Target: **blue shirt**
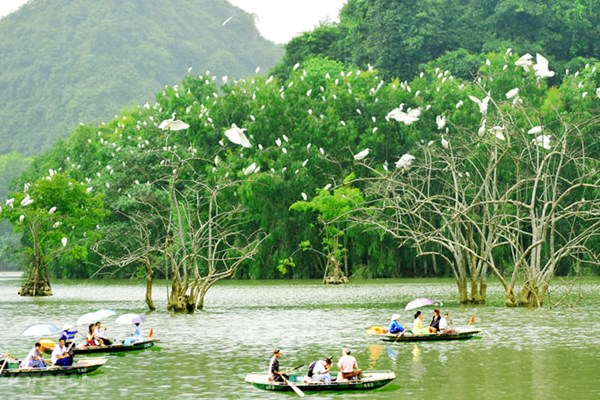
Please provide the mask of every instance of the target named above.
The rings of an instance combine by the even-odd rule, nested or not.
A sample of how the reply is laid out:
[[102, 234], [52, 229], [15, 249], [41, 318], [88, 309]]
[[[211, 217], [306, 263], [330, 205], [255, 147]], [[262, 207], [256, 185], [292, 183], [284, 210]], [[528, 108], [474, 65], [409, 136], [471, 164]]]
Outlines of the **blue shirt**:
[[398, 333], [404, 332], [404, 328], [395, 320], [392, 320], [389, 325], [388, 328], [388, 332], [393, 334]]

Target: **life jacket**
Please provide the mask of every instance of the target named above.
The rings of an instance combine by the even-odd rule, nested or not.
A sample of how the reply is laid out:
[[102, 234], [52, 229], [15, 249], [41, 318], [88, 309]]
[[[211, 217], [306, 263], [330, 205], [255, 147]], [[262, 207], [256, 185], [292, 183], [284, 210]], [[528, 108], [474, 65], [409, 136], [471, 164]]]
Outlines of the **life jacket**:
[[314, 377], [313, 376], [313, 372], [314, 368], [316, 365], [317, 361], [314, 361], [309, 364], [307, 375], [310, 378]]

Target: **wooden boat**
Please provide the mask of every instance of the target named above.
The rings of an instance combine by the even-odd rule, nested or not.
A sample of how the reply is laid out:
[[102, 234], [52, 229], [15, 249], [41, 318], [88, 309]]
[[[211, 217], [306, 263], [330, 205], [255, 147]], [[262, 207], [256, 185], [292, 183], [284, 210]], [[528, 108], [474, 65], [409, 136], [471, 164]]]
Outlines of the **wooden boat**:
[[96, 370], [106, 363], [107, 358], [83, 358], [75, 361], [72, 366], [65, 367], [55, 366], [49, 366], [45, 368], [19, 368], [19, 365], [18, 361], [7, 363], [0, 373], [0, 377], [33, 376], [62, 375], [78, 375], [92, 372]]
[[400, 335], [380, 332], [376, 332], [371, 329], [369, 329], [366, 334], [377, 337], [386, 342], [405, 342], [428, 341], [438, 341], [461, 340], [465, 340], [473, 338], [474, 335], [480, 332], [480, 330], [474, 329], [463, 330], [459, 329], [454, 329], [448, 333], [437, 333], [415, 334], [408, 332], [406, 332]]
[[[361, 380], [350, 380], [334, 378], [330, 384], [312, 381], [308, 382], [304, 381], [304, 375], [290, 375], [288, 380], [303, 392], [322, 391], [368, 390], [380, 388], [386, 385], [396, 378], [393, 371], [365, 371]], [[260, 389], [275, 391], [292, 391], [293, 387], [284, 382], [277, 382], [269, 381], [269, 373], [251, 373], [246, 376], [245, 381]]]
[[155, 343], [161, 341], [158, 339], [145, 339], [147, 340], [138, 341], [131, 344], [113, 344], [106, 346], [83, 346], [83, 345], [72, 348], [74, 354], [85, 354], [102, 353], [121, 352], [141, 350], [146, 349], [152, 347]]

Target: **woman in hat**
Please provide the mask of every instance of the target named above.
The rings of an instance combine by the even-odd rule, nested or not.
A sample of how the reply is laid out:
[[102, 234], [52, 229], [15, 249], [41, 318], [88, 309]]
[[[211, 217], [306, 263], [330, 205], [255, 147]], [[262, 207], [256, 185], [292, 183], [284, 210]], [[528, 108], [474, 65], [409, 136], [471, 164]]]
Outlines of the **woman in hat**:
[[395, 334], [399, 334], [404, 332], [404, 328], [399, 324], [398, 320], [400, 319], [400, 315], [398, 314], [393, 314], [391, 318], [391, 321], [388, 327], [388, 333]]

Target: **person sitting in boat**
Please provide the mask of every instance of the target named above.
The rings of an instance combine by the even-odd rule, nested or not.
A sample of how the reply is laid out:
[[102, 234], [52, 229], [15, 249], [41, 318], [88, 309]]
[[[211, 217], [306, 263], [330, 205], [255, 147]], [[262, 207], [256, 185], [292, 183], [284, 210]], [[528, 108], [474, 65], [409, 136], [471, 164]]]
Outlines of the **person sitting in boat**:
[[273, 355], [270, 360], [269, 367], [269, 380], [276, 382], [283, 382], [289, 378], [288, 376], [279, 370], [279, 360], [281, 353], [279, 349], [275, 349], [273, 352]]
[[111, 345], [112, 341], [108, 338], [106, 334], [105, 329], [103, 329], [100, 322], [96, 322], [94, 332], [94, 337], [100, 342], [104, 345]]
[[317, 360], [312, 362], [309, 366], [307, 376], [308, 380], [316, 381], [321, 382], [325, 382], [326, 384], [330, 384], [332, 379], [331, 376], [330, 371], [332, 364], [332, 357], [328, 357], [323, 360]]
[[61, 332], [61, 336], [65, 336], [66, 338], [66, 345], [69, 346], [69, 345], [76, 337], [78, 333], [78, 330], [73, 328], [73, 326], [67, 323], [68, 324], [64, 324]]
[[337, 365], [340, 370], [342, 374], [342, 379], [361, 379], [362, 371], [358, 367], [357, 362], [355, 357], [351, 355], [351, 350], [345, 346], [342, 351], [342, 356], [339, 360]]
[[400, 315], [398, 314], [393, 314], [391, 318], [391, 321], [388, 327], [388, 333], [395, 334], [399, 334], [404, 332], [404, 328], [399, 324], [398, 320], [400, 319]]
[[123, 344], [127, 345], [131, 345], [135, 343], [135, 342], [142, 341], [143, 339], [143, 335], [141, 329], [140, 323], [138, 322], [134, 323], [135, 326], [133, 332], [132, 330], [131, 336], [125, 338], [123, 342]]
[[101, 342], [96, 338], [94, 334], [95, 328], [95, 324], [91, 323], [88, 327], [88, 332], [86, 337], [86, 341], [85, 345], [88, 346], [100, 346]]
[[449, 318], [449, 313], [445, 313], [441, 319], [440, 318], [439, 329], [439, 333], [446, 334], [453, 334], [457, 333], [457, 331], [449, 326], [451, 322]]
[[66, 336], [61, 336], [58, 342], [55, 346], [51, 356], [52, 365], [64, 367], [72, 366], [73, 362], [73, 358], [69, 354], [69, 350], [65, 344], [66, 340]]
[[40, 342], [36, 342], [33, 349], [21, 363], [20, 366], [22, 368], [45, 368], [46, 366], [45, 360], [43, 358], [42, 346]]
[[433, 317], [429, 327], [429, 332], [432, 333], [436, 333], [440, 330], [439, 327], [440, 322], [441, 318], [440, 312], [437, 308], [436, 310], [435, 308]]
[[417, 311], [415, 315], [414, 314], [414, 319], [412, 333], [415, 334], [424, 334], [429, 333], [429, 329], [427, 328], [423, 328], [422, 325], [423, 315], [421, 311]]

